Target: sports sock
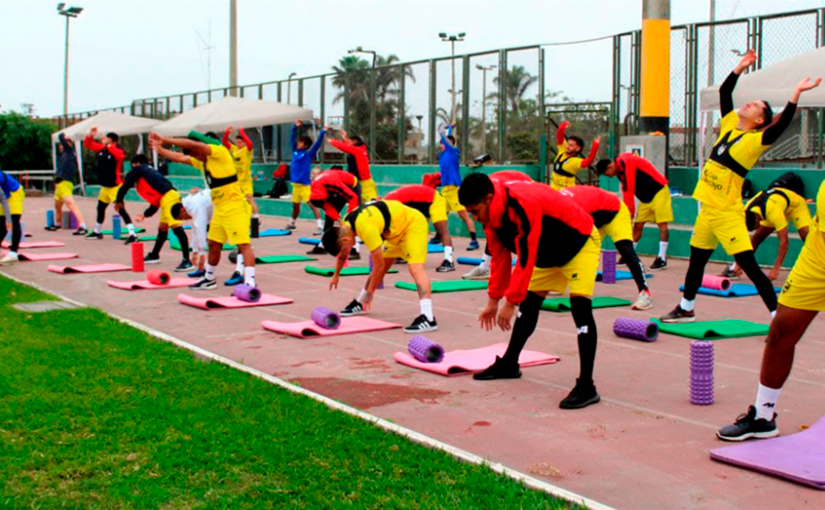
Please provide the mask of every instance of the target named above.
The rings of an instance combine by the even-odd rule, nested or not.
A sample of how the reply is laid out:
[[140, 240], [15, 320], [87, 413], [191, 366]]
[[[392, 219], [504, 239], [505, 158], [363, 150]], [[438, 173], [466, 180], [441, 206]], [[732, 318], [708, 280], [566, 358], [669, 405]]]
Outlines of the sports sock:
[[582, 296], [570, 297], [572, 315], [577, 328], [579, 353], [580, 359], [580, 372], [579, 379], [584, 383], [592, 381], [597, 347], [597, 335], [596, 324], [593, 317], [591, 300]]
[[79, 226], [79, 229], [81, 229], [85, 230], [87, 228], [85, 222], [81, 222]]
[[451, 246], [445, 246], [444, 249], [444, 258], [447, 262], [453, 263], [453, 247]]
[[363, 303], [367, 296], [367, 290], [365, 289], [361, 289], [360, 293], [357, 299], [355, 300], [359, 303], [363, 304]]
[[776, 315], [776, 310], [772, 310], [774, 311], [770, 311], [770, 315], [771, 319], [774, 319]]
[[477, 241], [477, 234], [475, 232], [471, 232], [470, 235], [472, 241]]
[[777, 389], [772, 389], [759, 383], [755, 406], [757, 419], [764, 419], [769, 421], [772, 419], [775, 412], [775, 408], [781, 392], [781, 388]]
[[249, 267], [244, 268], [243, 272], [244, 276], [244, 283], [252, 287], [256, 287], [255, 272], [255, 266]]
[[519, 356], [527, 341], [535, 330], [537, 324], [540, 308], [543, 301], [542, 297], [532, 292], [528, 292], [526, 297], [519, 307], [509, 343], [502, 360], [508, 365], [513, 365], [518, 363]]
[[245, 268], [243, 255], [239, 252], [237, 256], [236, 267], [236, 271], [240, 274], [245, 274], [244, 271]]
[[680, 302], [680, 308], [685, 311], [690, 312], [694, 311], [695, 305], [695, 300], [688, 300], [683, 297]]
[[434, 321], [433, 308], [433, 304], [432, 299], [420, 299], [420, 313], [426, 316], [429, 321]]
[[668, 242], [661, 242], [660, 240], [659, 245], [659, 252], [658, 257], [664, 261], [668, 260], [667, 259], [667, 254]]
[[320, 229], [324, 229], [324, 221], [321, 219], [319, 218], [316, 220], [317, 226]]
[[205, 265], [205, 278], [211, 280], [215, 279], [215, 275], [214, 273], [216, 268], [212, 265], [207, 262]]
[[482, 270], [488, 270], [490, 266], [491, 257], [492, 256], [486, 253], [485, 253], [482, 258], [482, 263], [478, 267]]
[[101, 233], [102, 229], [102, 225], [100, 222], [96, 222], [95, 224], [94, 233], [99, 234]]
[[638, 242], [633, 242], [633, 246], [634, 250], [637, 248], [638, 244]]
[[133, 224], [131, 223], [130, 223], [126, 225], [130, 237], [135, 235], [135, 228]]

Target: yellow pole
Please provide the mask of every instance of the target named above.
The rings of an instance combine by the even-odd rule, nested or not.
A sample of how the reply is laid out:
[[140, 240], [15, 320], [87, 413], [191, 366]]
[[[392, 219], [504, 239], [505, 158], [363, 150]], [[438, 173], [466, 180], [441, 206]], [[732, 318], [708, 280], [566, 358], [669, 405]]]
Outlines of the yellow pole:
[[640, 134], [649, 134], [655, 132], [668, 134], [669, 124], [670, 89], [670, 0], [643, 0], [640, 101], [640, 113], [639, 126]]

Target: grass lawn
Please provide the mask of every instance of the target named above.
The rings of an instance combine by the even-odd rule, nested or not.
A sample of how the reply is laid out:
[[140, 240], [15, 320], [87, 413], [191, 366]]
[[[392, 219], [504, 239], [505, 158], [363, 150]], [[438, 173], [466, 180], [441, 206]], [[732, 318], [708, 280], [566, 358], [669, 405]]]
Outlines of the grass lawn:
[[44, 313], [22, 313], [9, 306], [14, 303], [49, 300], [50, 296], [0, 277], [0, 428], [0, 508], [200, 509], [204, 508], [249, 509], [336, 508], [411, 509], [569, 509], [568, 504], [527, 488], [484, 467], [464, 464], [443, 453], [427, 449], [316, 402], [220, 364], [197, 362], [192, 354], [118, 322], [96, 309], [61, 310]]

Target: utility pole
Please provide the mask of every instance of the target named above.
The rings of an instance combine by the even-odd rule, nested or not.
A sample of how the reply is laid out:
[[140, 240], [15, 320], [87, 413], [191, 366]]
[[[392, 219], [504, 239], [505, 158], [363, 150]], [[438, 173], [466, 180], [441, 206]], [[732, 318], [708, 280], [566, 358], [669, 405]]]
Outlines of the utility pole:
[[455, 42], [463, 42], [466, 35], [466, 33], [462, 32], [456, 35], [449, 35], [445, 33], [440, 33], [439, 35], [442, 41], [450, 42], [451, 46], [451, 56], [452, 84], [452, 103], [450, 123], [456, 123], [456, 95], [455, 72]]
[[642, 30], [640, 107], [639, 129], [641, 134], [660, 132], [667, 134], [669, 130], [670, 82], [670, 0], [643, 0], [643, 13]]
[[483, 75], [482, 100], [482, 142], [481, 153], [486, 154], [486, 106], [487, 102], [486, 87], [486, 73], [493, 70], [498, 66], [492, 65], [485, 67], [477, 63], [476, 68], [482, 71]]
[[237, 65], [237, 0], [230, 0], [230, 95], [234, 97], [238, 95], [237, 86], [238, 86]]
[[716, 10], [716, 0], [710, 0], [710, 14], [709, 19], [710, 23], [709, 30], [708, 55], [708, 67], [707, 86], [712, 86], [714, 83], [714, 73], [715, 41], [715, 32]]
[[65, 43], [64, 87], [63, 108], [64, 123], [68, 121], [68, 103], [69, 52], [70, 19], [78, 17], [83, 10], [81, 7], [69, 7], [67, 8], [65, 3], [59, 3], [57, 7], [58, 13], [66, 18]]
[[288, 76], [288, 89], [287, 100], [287, 104], [291, 104], [291, 84], [293, 77], [297, 76], [297, 73], [293, 72]]

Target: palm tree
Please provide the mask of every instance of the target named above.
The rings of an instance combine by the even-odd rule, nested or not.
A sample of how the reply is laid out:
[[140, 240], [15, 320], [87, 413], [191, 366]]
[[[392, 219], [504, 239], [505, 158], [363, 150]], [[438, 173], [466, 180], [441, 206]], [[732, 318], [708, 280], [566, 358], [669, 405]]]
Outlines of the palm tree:
[[415, 83], [415, 77], [412, 68], [408, 66], [404, 68], [404, 73], [402, 77], [401, 72], [401, 66], [396, 64], [401, 60], [395, 55], [390, 55], [386, 57], [377, 54], [376, 59], [376, 101], [383, 102], [387, 99], [387, 96], [397, 96], [399, 93], [399, 87], [402, 80], [408, 78]]
[[369, 97], [368, 74], [371, 63], [357, 56], [348, 55], [341, 58], [338, 65], [332, 68], [336, 74], [332, 81], [333, 86], [338, 90], [332, 104], [336, 104], [344, 99], [345, 95], [348, 95], [350, 101], [362, 99], [367, 101]]
[[[519, 104], [527, 90], [538, 81], [538, 77], [530, 74], [524, 66], [515, 66], [506, 71], [504, 82], [505, 97], [513, 113], [517, 114], [519, 110]], [[498, 85], [501, 79], [498, 76], [494, 78], [494, 82]]]

